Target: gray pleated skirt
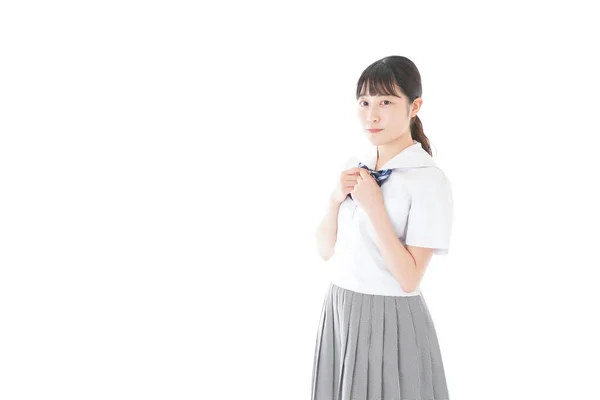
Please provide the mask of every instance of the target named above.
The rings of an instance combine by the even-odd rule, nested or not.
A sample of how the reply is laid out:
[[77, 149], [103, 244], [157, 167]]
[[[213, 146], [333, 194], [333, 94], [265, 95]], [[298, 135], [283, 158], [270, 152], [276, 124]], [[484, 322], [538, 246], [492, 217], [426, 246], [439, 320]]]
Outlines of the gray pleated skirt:
[[311, 400], [445, 400], [449, 399], [442, 358], [434, 325], [422, 293], [416, 296], [396, 296], [374, 295], [355, 292], [330, 283], [323, 305], [318, 328], [312, 378], [312, 391]]

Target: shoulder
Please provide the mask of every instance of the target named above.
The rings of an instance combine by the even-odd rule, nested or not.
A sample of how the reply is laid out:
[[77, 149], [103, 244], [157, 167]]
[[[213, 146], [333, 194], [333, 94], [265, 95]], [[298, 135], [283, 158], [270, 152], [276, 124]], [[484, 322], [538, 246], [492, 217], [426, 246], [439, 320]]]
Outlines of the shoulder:
[[429, 167], [413, 168], [408, 171], [411, 182], [418, 186], [429, 185], [427, 184], [437, 183], [450, 182], [446, 174], [440, 167], [436, 166], [427, 166]]
[[415, 195], [424, 194], [432, 195], [439, 194], [451, 194], [451, 183], [448, 177], [442, 169], [437, 166], [431, 166], [433, 167], [417, 168], [412, 170], [409, 189], [411, 193]]

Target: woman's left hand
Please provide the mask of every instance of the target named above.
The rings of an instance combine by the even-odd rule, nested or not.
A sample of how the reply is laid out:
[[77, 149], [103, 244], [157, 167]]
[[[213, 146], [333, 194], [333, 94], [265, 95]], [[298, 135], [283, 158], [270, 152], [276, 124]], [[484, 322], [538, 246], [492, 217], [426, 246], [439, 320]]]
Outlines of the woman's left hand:
[[368, 214], [370, 214], [375, 211], [376, 212], [379, 208], [383, 207], [383, 199], [381, 189], [376, 181], [366, 169], [363, 169], [357, 179], [357, 183], [351, 193], [352, 197], [363, 210]]

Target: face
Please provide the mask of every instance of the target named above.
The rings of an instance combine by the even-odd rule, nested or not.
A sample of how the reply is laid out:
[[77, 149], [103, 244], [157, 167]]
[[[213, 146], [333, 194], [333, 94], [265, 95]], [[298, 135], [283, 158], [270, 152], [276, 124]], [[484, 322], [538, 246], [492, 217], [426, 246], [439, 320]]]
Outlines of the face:
[[[357, 112], [359, 120], [368, 139], [374, 145], [381, 145], [398, 140], [406, 140], [411, 143], [410, 126], [411, 118], [415, 116], [420, 108], [422, 101], [420, 98], [415, 99], [413, 103], [409, 104], [408, 98], [403, 94], [399, 88], [395, 89], [399, 96], [389, 95], [385, 95], [371, 96], [367, 93], [357, 99]], [[367, 129], [383, 129], [383, 130], [371, 133]]]

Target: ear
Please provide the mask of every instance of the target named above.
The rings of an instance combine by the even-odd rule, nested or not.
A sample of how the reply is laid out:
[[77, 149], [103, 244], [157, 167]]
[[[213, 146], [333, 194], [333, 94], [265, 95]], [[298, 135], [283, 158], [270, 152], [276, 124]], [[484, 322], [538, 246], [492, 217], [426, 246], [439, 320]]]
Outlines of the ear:
[[420, 110], [423, 102], [422, 98], [418, 97], [413, 101], [411, 109], [411, 117], [416, 115]]

